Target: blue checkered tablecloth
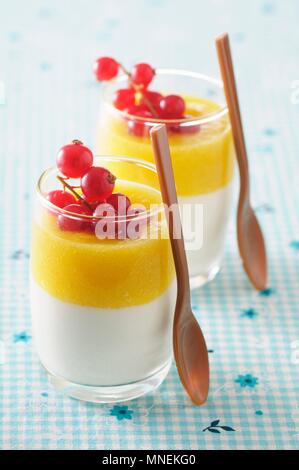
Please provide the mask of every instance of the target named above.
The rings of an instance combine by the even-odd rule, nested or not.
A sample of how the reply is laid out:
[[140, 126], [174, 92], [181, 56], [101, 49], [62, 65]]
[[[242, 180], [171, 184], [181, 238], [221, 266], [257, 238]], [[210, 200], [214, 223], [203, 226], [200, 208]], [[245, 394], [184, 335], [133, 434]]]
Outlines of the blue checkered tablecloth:
[[[0, 147], [1, 206], [0, 379], [0, 448], [8, 449], [299, 449], [299, 162], [299, 91], [298, 47], [299, 39], [299, 3], [295, 0], [241, 0], [128, 0], [124, 1], [82, 0], [29, 0], [24, 4], [15, 0], [1, 3], [0, 22]], [[258, 294], [248, 284], [238, 257], [233, 223], [230, 230], [223, 270], [213, 282], [193, 293], [193, 306], [207, 339], [211, 365], [211, 389], [208, 403], [200, 408], [193, 406], [184, 394], [174, 366], [166, 381], [155, 394], [124, 404], [102, 406], [75, 401], [52, 391], [39, 362], [32, 342], [28, 292], [28, 266], [33, 185], [41, 171], [52, 164], [58, 147], [75, 137], [93, 146], [98, 115], [99, 87], [91, 75], [91, 65], [95, 57], [110, 53], [129, 65], [141, 60], [149, 61], [155, 66], [187, 68], [214, 75], [219, 75], [212, 37], [225, 30], [230, 32], [235, 60], [249, 151], [254, 205], [266, 235], [270, 265], [270, 287]]]

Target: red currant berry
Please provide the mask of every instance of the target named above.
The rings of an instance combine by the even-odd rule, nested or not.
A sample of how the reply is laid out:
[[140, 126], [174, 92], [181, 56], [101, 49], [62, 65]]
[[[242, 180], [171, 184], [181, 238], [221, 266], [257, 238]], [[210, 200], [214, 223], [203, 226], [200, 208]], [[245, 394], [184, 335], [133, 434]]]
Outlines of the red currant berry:
[[134, 115], [140, 115], [140, 111], [142, 115], [143, 111], [148, 112], [148, 108], [143, 104], [139, 105], [133, 105], [128, 107], [124, 110], [127, 114]]
[[82, 198], [80, 202], [81, 205], [86, 208], [90, 207], [93, 212], [94, 212], [98, 205], [106, 203], [106, 199], [104, 198], [100, 200], [94, 201], [92, 202], [87, 200], [83, 193]]
[[135, 91], [132, 89], [119, 89], [115, 91], [113, 99], [113, 103], [116, 108], [120, 110], [123, 110], [128, 107], [134, 105], [135, 101]]
[[79, 204], [71, 204], [63, 208], [67, 211], [75, 215], [74, 216], [63, 214], [58, 215], [58, 225], [61, 230], [70, 231], [82, 231], [86, 229], [89, 225], [89, 221], [83, 218], [77, 216], [84, 215], [92, 215], [91, 211]]
[[91, 221], [87, 221], [84, 226], [84, 231], [88, 233], [95, 234], [96, 225], [96, 221], [94, 220], [89, 220]]
[[104, 198], [108, 198], [112, 194], [114, 187], [116, 178], [110, 171], [104, 168], [100, 167], [91, 167], [85, 175], [81, 179], [81, 187], [84, 194], [88, 201], [93, 202]]
[[[187, 126], [183, 126], [178, 124], [179, 125], [174, 125], [169, 127], [169, 130], [175, 133], [182, 134], [194, 134], [200, 131], [201, 127], [199, 124], [195, 125], [196, 124], [191, 124]], [[185, 118], [185, 116], [182, 117]]]
[[49, 192], [47, 196], [47, 200], [56, 206], [60, 208], [63, 208], [68, 205], [76, 203], [76, 200], [74, 196], [70, 193], [66, 191], [62, 190], [54, 190], [50, 192]]
[[181, 97], [177, 95], [170, 95], [163, 97], [160, 101], [160, 114], [163, 119], [177, 119], [182, 118], [185, 110], [185, 103], [182, 97]]
[[107, 203], [110, 204], [119, 215], [126, 215], [128, 209], [131, 204], [131, 202], [129, 198], [125, 195], [120, 193], [115, 193], [108, 197], [107, 199]]
[[118, 73], [119, 67], [119, 63], [112, 58], [110, 57], [102, 57], [97, 59], [94, 63], [93, 70], [96, 77], [98, 81], [104, 81], [109, 80], [115, 77]]
[[[149, 100], [152, 105], [157, 112], [159, 112], [160, 108], [160, 102], [163, 97], [163, 95], [158, 92], [147, 90], [143, 93], [143, 94], [147, 100]], [[143, 104], [146, 106], [147, 110], [148, 108], [146, 105], [146, 103], [142, 97], [141, 102], [141, 104]]]
[[134, 66], [131, 73], [131, 78], [132, 82], [136, 85], [140, 85], [146, 88], [152, 80], [155, 74], [155, 70], [148, 64], [144, 63], [139, 63]]
[[[146, 126], [144, 122], [135, 120], [129, 120], [128, 123], [128, 127], [129, 133], [130, 133], [136, 136], [141, 137], [145, 136], [148, 132], [149, 130], [149, 126]], [[137, 114], [135, 113], [136, 116], [146, 118], [153, 118], [152, 112], [148, 111], [141, 111]]]
[[88, 170], [92, 166], [93, 160], [93, 156], [92, 152], [79, 141], [75, 139], [72, 143], [64, 146], [59, 150], [56, 161], [58, 169], [60, 170], [62, 174], [68, 177], [74, 178], [78, 178], [83, 176]]

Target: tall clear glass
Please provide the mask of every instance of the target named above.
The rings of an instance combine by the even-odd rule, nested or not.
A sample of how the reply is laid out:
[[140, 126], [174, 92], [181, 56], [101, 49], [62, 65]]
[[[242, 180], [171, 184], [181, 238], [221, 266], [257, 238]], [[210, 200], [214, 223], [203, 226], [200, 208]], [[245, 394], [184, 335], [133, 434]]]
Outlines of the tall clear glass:
[[[196, 73], [178, 70], [158, 69], [151, 89], [166, 94], [179, 94], [185, 98], [187, 109], [187, 115], [184, 119], [176, 120], [151, 119], [129, 115], [116, 109], [111, 102], [116, 89], [126, 87], [127, 78], [123, 76], [111, 82], [104, 88], [101, 101], [99, 128], [97, 138], [97, 152], [101, 154], [134, 156], [152, 162], [153, 157], [148, 129], [162, 122], [166, 124], [168, 129], [170, 147], [180, 206], [193, 207], [193, 227], [190, 231], [190, 217], [183, 217], [183, 227], [187, 243], [187, 254], [192, 287], [196, 287], [212, 279], [221, 267], [228, 221], [231, 209], [235, 157], [228, 112], [223, 93], [222, 83], [215, 79]], [[146, 130], [136, 135], [132, 130], [132, 122], [140, 124]]]
[[[141, 203], [147, 208], [133, 219], [146, 229], [142, 236], [120, 239], [98, 238], [91, 228], [103, 219], [79, 215], [56, 207], [47, 200], [46, 195], [50, 191], [58, 188], [57, 169], [52, 168], [44, 172], [38, 181], [33, 226], [31, 265], [31, 305], [34, 337], [40, 360], [47, 372], [53, 385], [72, 397], [95, 402], [114, 402], [132, 399], [158, 387], [168, 373], [172, 358], [172, 327], [176, 293], [175, 275], [173, 261], [155, 167], [150, 163], [123, 157], [97, 157], [94, 164], [108, 169], [117, 175], [115, 192], [125, 192], [137, 206]], [[83, 222], [85, 229], [80, 231], [62, 230], [58, 220]], [[127, 227], [133, 220], [126, 216], [124, 222]], [[120, 173], [127, 174], [125, 179], [121, 178]]]

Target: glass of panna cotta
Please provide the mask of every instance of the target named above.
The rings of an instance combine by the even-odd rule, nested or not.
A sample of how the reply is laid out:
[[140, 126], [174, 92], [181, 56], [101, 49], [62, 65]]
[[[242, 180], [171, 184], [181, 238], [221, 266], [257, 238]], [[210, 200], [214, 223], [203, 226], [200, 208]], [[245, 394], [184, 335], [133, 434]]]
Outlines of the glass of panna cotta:
[[[153, 91], [166, 95], [175, 94], [181, 96], [185, 102], [184, 117], [179, 119], [165, 119], [149, 117], [150, 113], [137, 111], [138, 115], [134, 114], [135, 106], [124, 109], [117, 109], [113, 103], [117, 90], [127, 87], [128, 79], [126, 74], [110, 81], [103, 90], [97, 139], [97, 152], [109, 155], [119, 154], [138, 157], [149, 162], [153, 161], [149, 132], [152, 126], [162, 123], [167, 125], [172, 160], [179, 202], [182, 212], [182, 219], [192, 288], [197, 287], [212, 279], [220, 269], [224, 250], [225, 240], [232, 202], [235, 157], [230, 124], [221, 81], [196, 73], [179, 70], [157, 69], [148, 90], [147, 100], [152, 100], [151, 107], [155, 106], [156, 97]], [[136, 93], [136, 103], [144, 105], [141, 94]], [[184, 210], [188, 205], [189, 209]]]
[[176, 281], [171, 249], [155, 167], [151, 163], [124, 157], [96, 157], [93, 165], [104, 167], [112, 172], [116, 177], [114, 192], [125, 194], [129, 198], [134, 210], [123, 215], [121, 222], [127, 230], [131, 227], [130, 235], [120, 236], [102, 236], [103, 222], [120, 225], [108, 212], [89, 215], [74, 212], [55, 206], [46, 196], [57, 187], [58, 169], [51, 168], [43, 173], [37, 184], [31, 255], [31, 305], [34, 336], [39, 358], [47, 372], [54, 387], [75, 398], [95, 402], [114, 402], [132, 399], [151, 391], [160, 385], [168, 373], [172, 359], [172, 327], [176, 295]]

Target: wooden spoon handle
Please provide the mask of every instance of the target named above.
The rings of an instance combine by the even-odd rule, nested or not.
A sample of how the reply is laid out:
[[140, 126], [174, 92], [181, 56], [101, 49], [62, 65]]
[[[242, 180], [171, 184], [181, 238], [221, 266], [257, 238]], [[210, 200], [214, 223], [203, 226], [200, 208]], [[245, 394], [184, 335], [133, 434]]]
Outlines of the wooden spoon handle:
[[225, 94], [228, 106], [234, 141], [239, 168], [240, 176], [240, 199], [245, 203], [245, 199], [249, 197], [249, 174], [247, 154], [245, 140], [242, 123], [238, 97], [232, 59], [228, 34], [224, 33], [217, 37], [215, 42], [223, 81]]
[[168, 215], [167, 219], [168, 223], [169, 233], [172, 248], [178, 283], [178, 290], [186, 296], [189, 291], [189, 278], [188, 267], [185, 249], [178, 203], [173, 171], [170, 154], [166, 126], [160, 125], [154, 127], [151, 131], [152, 144], [155, 158], [163, 201], [168, 208]]

